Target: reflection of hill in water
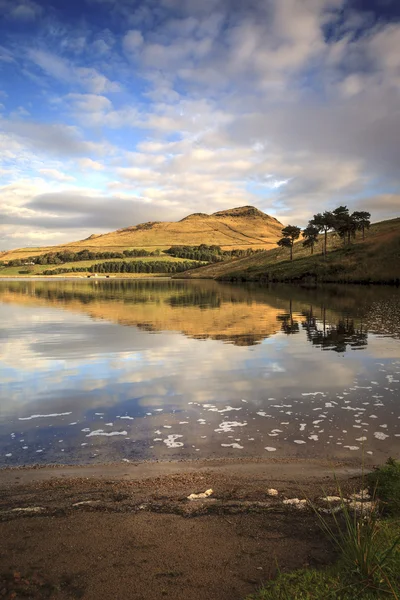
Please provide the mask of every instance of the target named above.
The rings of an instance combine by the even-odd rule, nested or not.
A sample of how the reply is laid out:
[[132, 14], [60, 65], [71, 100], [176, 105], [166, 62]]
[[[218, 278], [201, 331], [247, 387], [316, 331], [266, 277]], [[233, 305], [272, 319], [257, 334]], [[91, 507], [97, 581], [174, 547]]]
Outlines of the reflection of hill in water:
[[177, 281], [100, 282], [11, 282], [7, 287], [3, 284], [0, 289], [0, 301], [29, 306], [51, 306], [77, 312], [83, 312], [96, 319], [102, 319], [128, 326], [136, 326], [149, 332], [168, 331], [178, 331], [189, 337], [200, 339], [215, 339], [240, 345], [253, 345], [276, 333], [279, 328], [276, 317], [283, 308], [268, 305], [258, 299], [246, 289], [230, 289], [212, 282], [202, 282], [200, 286]]
[[349, 348], [361, 348], [367, 346], [367, 331], [399, 336], [400, 296], [396, 290], [374, 289], [346, 286], [308, 290], [291, 286], [278, 286], [271, 288], [220, 284], [214, 281], [144, 280], [84, 281], [33, 281], [5, 282], [0, 283], [0, 301], [29, 306], [50, 306], [76, 312], [85, 313], [95, 319], [101, 319], [127, 326], [135, 326], [150, 332], [177, 331], [196, 339], [215, 339], [241, 346], [253, 345], [272, 335], [282, 332], [288, 335], [305, 331], [309, 341], [316, 346], [341, 352]]

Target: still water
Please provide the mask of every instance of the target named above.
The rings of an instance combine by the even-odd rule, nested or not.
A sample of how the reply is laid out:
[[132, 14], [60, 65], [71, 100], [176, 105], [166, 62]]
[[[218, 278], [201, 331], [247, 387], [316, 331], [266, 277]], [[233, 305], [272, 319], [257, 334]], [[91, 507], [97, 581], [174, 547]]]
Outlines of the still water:
[[400, 291], [395, 289], [342, 286], [310, 290], [288, 286], [264, 287], [224, 284], [211, 281], [150, 280], [116, 280], [0, 281], [0, 466], [40, 463], [70, 464], [151, 459], [179, 459], [225, 457], [307, 457], [359, 459], [363, 454], [366, 462], [379, 462], [400, 453]]

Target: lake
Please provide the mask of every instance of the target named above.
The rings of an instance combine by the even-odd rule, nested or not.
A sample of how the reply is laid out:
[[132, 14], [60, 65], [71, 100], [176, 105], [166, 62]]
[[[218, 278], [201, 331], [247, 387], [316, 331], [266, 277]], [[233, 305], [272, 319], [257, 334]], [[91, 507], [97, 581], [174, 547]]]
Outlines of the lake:
[[59, 280], [0, 280], [0, 466], [37, 464], [81, 464], [123, 461], [240, 457], [361, 459], [377, 464], [400, 451], [400, 292], [396, 288], [344, 286], [305, 289], [292, 286], [259, 286], [224, 284], [211, 281], [156, 280]]

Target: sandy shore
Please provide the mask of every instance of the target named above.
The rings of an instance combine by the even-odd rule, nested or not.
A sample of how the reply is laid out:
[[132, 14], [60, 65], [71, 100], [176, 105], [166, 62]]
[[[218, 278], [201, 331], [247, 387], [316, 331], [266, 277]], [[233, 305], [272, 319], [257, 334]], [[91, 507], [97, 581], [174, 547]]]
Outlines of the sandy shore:
[[[140, 599], [149, 600], [164, 598], [206, 600], [241, 600], [274, 574], [276, 570], [323, 564], [332, 559], [332, 550], [321, 534], [313, 513], [284, 505], [282, 499], [295, 497], [314, 499], [335, 489], [333, 473], [341, 480], [345, 490], [352, 491], [361, 487], [361, 468], [356, 464], [309, 460], [219, 460], [184, 462], [136, 463], [81, 467], [51, 467], [4, 469], [0, 471], [0, 597], [13, 598], [23, 593], [30, 598]], [[186, 496], [212, 488], [213, 492], [207, 499], [191, 501]], [[278, 489], [279, 495], [273, 498], [266, 493], [269, 488]]]

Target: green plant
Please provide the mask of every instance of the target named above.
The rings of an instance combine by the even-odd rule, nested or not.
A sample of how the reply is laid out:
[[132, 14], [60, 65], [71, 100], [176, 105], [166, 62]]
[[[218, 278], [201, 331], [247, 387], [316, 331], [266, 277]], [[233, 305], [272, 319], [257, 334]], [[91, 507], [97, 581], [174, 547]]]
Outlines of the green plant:
[[381, 503], [382, 507], [384, 513], [392, 515], [400, 515], [400, 462], [392, 458], [389, 458], [384, 466], [379, 467], [367, 476], [367, 482], [370, 490], [374, 492]]

